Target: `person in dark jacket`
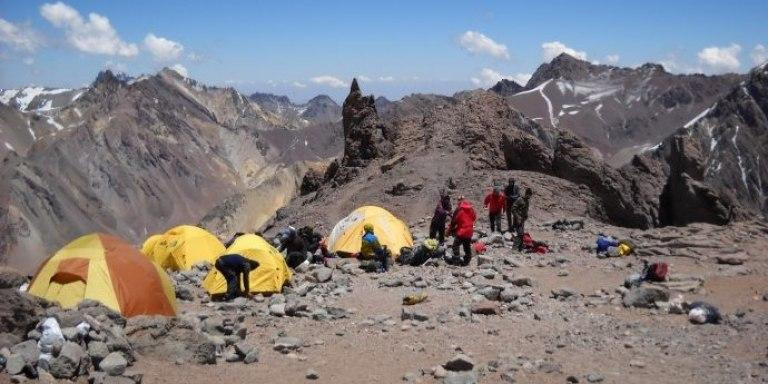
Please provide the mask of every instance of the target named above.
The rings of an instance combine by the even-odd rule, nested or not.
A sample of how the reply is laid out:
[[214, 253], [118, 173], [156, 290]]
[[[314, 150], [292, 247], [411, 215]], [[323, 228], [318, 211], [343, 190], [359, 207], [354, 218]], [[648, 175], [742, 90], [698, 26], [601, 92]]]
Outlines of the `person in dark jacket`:
[[513, 216], [511, 210], [512, 205], [519, 199], [520, 195], [518, 186], [513, 178], [509, 178], [506, 186], [504, 190], [504, 194], [506, 198], [506, 216], [508, 227], [508, 231], [514, 233], [514, 229], [516, 228], [516, 224], [513, 219]]
[[290, 227], [281, 233], [280, 244], [277, 250], [286, 252], [286, 262], [290, 268], [295, 268], [307, 260], [307, 247], [305, 242], [293, 227]]
[[462, 262], [463, 265], [469, 265], [472, 255], [471, 243], [474, 232], [474, 226], [476, 219], [476, 214], [474, 209], [469, 201], [461, 197], [459, 200], [457, 209], [453, 214], [450, 227], [451, 232], [454, 236], [453, 253], [453, 258], [458, 259], [460, 247], [463, 247], [465, 256]]
[[[229, 301], [241, 295], [249, 295], [249, 273], [259, 267], [259, 263], [255, 261], [238, 254], [228, 254], [218, 257], [215, 263], [215, 267], [225, 278], [227, 282], [227, 291], [225, 296], [225, 300]], [[241, 281], [244, 288], [244, 291], [241, 291]]]
[[438, 240], [439, 244], [443, 244], [445, 240], [445, 227], [448, 216], [451, 214], [452, 209], [449, 195], [443, 191], [441, 191], [441, 197], [435, 209], [432, 220], [430, 224], [429, 235], [430, 238]]
[[528, 217], [528, 214], [530, 202], [530, 198], [532, 197], [533, 193], [532, 189], [527, 188], [523, 197], [518, 199], [511, 207], [512, 211], [513, 219], [516, 225], [514, 229], [516, 236], [515, 240], [519, 251], [522, 251], [523, 247], [523, 243], [522, 239], [525, 231], [525, 223]]
[[501, 193], [500, 187], [494, 187], [492, 192], [485, 197], [484, 203], [484, 207], [488, 209], [489, 214], [490, 228], [491, 233], [496, 232], [502, 232], [501, 223], [501, 216], [505, 210], [506, 202], [505, 195]]

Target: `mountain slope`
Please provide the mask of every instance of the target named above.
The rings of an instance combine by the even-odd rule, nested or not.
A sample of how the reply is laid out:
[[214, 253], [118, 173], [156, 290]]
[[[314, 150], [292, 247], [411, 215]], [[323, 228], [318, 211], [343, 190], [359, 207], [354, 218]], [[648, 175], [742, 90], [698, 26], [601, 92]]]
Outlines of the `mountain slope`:
[[572, 57], [566, 54], [562, 54], [548, 63], [542, 64], [529, 81], [524, 90], [516, 92], [507, 90], [508, 83], [501, 82], [490, 89], [507, 97], [512, 106], [543, 125], [551, 128], [566, 129], [574, 133], [595, 149], [597, 154], [616, 167], [627, 163], [633, 155], [654, 146], [664, 138], [711, 106], [742, 80], [740, 75], [705, 76], [701, 75], [674, 75], [666, 72], [662, 66], [654, 64], [646, 64], [638, 68], [622, 68], [605, 65], [595, 65]]
[[329, 97], [325, 95], [320, 95], [313, 98], [304, 104], [295, 104], [288, 97], [275, 95], [267, 93], [255, 93], [248, 97], [252, 101], [258, 105], [264, 110], [275, 115], [282, 120], [284, 125], [289, 126], [293, 126], [298, 128], [318, 124], [340, 123], [341, 117], [341, 107]]
[[[155, 75], [129, 80], [118, 77], [108, 71], [100, 73], [92, 86], [75, 101], [51, 114], [63, 129], [37, 139], [26, 154], [9, 151], [0, 167], [0, 174], [5, 182], [0, 187], [0, 236], [3, 240], [1, 253], [7, 264], [28, 271], [50, 252], [75, 237], [90, 231], [108, 231], [139, 244], [149, 234], [180, 223], [196, 222], [211, 209], [229, 196], [256, 188], [286, 166], [302, 161], [315, 161], [336, 155], [341, 147], [331, 138], [339, 132], [316, 127], [288, 130], [276, 116], [266, 112], [233, 89], [204, 86], [171, 70], [164, 70]], [[310, 145], [309, 140], [318, 141], [324, 145]], [[302, 175], [293, 174], [299, 181]]]

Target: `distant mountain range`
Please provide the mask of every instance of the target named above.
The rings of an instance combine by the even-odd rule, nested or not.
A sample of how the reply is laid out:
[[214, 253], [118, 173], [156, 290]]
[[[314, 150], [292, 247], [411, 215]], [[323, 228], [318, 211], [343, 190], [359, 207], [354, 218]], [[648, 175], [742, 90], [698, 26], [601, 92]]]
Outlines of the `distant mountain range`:
[[595, 65], [563, 53], [550, 62], [540, 65], [526, 85], [522, 86], [510, 80], [503, 80], [490, 89], [507, 98], [512, 106], [544, 126], [572, 131], [595, 149], [597, 154], [614, 166], [625, 164], [637, 153], [650, 149], [674, 131], [705, 111], [744, 79], [743, 75], [732, 74], [709, 76], [699, 74], [685, 75], [676, 75], [666, 72], [662, 66], [657, 64], [646, 64], [636, 68], [623, 68], [606, 65]]
[[[268, 218], [295, 193], [308, 166], [338, 155], [341, 149], [340, 113], [331, 99], [319, 97], [300, 114], [273, 111], [230, 88], [207, 87], [168, 68], [156, 74], [130, 78], [107, 71], [100, 73], [91, 86], [77, 90], [58, 90], [35, 88], [2, 91], [0, 109], [0, 176], [3, 180], [0, 190], [0, 255], [6, 263], [28, 271], [52, 251], [78, 235], [93, 231], [114, 232], [138, 244], [151, 234], [181, 223], [195, 223], [228, 198], [257, 188], [264, 193], [272, 193], [265, 183], [279, 189], [279, 197], [274, 203], [251, 207], [253, 213]], [[283, 184], [274, 184], [278, 174]]]

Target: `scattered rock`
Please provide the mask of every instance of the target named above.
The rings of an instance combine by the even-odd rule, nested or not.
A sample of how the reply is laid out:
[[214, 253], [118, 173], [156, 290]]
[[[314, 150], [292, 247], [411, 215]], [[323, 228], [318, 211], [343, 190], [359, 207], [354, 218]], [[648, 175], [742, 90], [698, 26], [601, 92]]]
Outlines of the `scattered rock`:
[[748, 260], [748, 256], [744, 254], [734, 254], [730, 255], [724, 255], [716, 256], [717, 264], [734, 265], [742, 265]]
[[278, 304], [273, 304], [269, 306], [269, 311], [272, 316], [282, 317], [286, 315], [286, 304], [284, 303], [276, 303]]
[[442, 381], [443, 384], [473, 384], [477, 383], [478, 378], [476, 372], [472, 371], [467, 371], [465, 372], [450, 372]]
[[429, 320], [429, 316], [418, 311], [414, 309], [408, 308], [402, 308], [401, 320], [406, 320], [427, 321]]
[[117, 352], [112, 352], [99, 363], [99, 368], [110, 376], [118, 376], [123, 374], [127, 368], [128, 362], [121, 353]]
[[87, 356], [83, 350], [78, 344], [71, 342], [65, 342], [58, 356], [52, 359], [50, 362], [49, 372], [57, 379], [62, 379], [71, 378], [77, 375], [81, 360]]
[[655, 306], [655, 302], [660, 301], [669, 301], [670, 295], [667, 290], [655, 287], [644, 286], [646, 287], [635, 287], [631, 289], [624, 295], [623, 302], [624, 306], [629, 307], [653, 308]]
[[314, 280], [318, 283], [323, 283], [329, 281], [330, 279], [331, 281], [333, 269], [325, 267], [321, 267], [316, 269], [315, 269], [313, 273]]
[[310, 368], [311, 369], [308, 369], [304, 377], [310, 380], [316, 380], [319, 378], [319, 374], [315, 370]]
[[280, 337], [275, 341], [274, 348], [275, 350], [284, 354], [297, 350], [301, 347], [302, 344], [300, 339], [293, 337], [289, 337], [283, 336], [285, 337]]
[[475, 364], [473, 360], [470, 357], [463, 354], [458, 354], [442, 366], [447, 370], [456, 372], [459, 371], [471, 371]]
[[471, 308], [471, 313], [475, 314], [484, 315], [497, 315], [501, 314], [501, 310], [499, 304], [495, 302], [485, 300], [480, 302], [474, 303]]
[[572, 289], [568, 288], [559, 288], [561, 289], [553, 290], [552, 293], [552, 297], [561, 301], [573, 298], [576, 298], [579, 294], [578, 292]]
[[18, 354], [11, 354], [8, 358], [6, 362], [6, 370], [9, 375], [16, 375], [22, 373], [27, 363], [24, 358], [24, 357]]
[[599, 383], [604, 381], [604, 377], [601, 375], [597, 373], [591, 373], [587, 375], [586, 378], [589, 383]]

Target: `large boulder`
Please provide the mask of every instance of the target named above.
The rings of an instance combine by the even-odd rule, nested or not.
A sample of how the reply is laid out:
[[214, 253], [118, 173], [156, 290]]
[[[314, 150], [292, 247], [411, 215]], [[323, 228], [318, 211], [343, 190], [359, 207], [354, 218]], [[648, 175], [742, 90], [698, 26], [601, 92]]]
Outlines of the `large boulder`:
[[27, 277], [23, 275], [18, 271], [14, 269], [7, 267], [0, 267], [0, 289], [20, 288], [24, 284], [28, 282]]
[[344, 102], [342, 109], [342, 122], [345, 141], [344, 154], [341, 165], [345, 167], [362, 167], [367, 165], [375, 158], [389, 157], [393, 152], [393, 144], [385, 137], [386, 127], [381, 123], [376, 109], [374, 96], [363, 96], [356, 79], [353, 79], [350, 92]]
[[82, 361], [85, 365], [84, 360], [88, 359], [88, 356], [82, 348], [78, 344], [70, 342], [65, 342], [58, 356], [50, 360], [49, 371], [56, 379], [66, 379], [76, 377], [80, 372], [80, 367]]
[[26, 337], [27, 333], [36, 327], [39, 319], [44, 313], [44, 308], [43, 304], [48, 304], [30, 295], [21, 293], [16, 289], [0, 289], [0, 332], [6, 333], [10, 333], [22, 338]]
[[200, 364], [216, 364], [216, 347], [205, 335], [195, 329], [193, 325], [185, 320], [175, 317], [153, 316], [136, 316], [128, 320], [125, 330], [125, 335], [136, 353], [161, 360], [171, 362], [185, 361]]
[[664, 302], [669, 301], [670, 295], [669, 291], [656, 287], [635, 287], [624, 294], [623, 301], [624, 306], [629, 307], [653, 308], [656, 302]]

